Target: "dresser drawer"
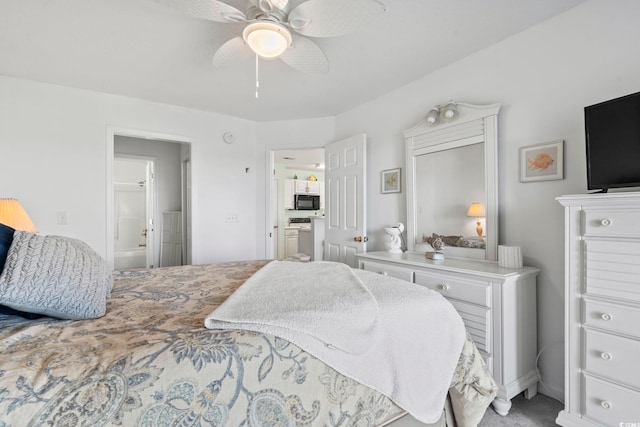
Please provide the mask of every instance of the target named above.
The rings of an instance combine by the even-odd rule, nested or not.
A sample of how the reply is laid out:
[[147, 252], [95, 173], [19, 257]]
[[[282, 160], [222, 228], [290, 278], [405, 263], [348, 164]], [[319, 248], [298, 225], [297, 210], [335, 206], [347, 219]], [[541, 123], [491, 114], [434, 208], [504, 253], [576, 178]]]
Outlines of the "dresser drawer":
[[640, 325], [640, 307], [636, 308], [617, 304], [613, 304], [596, 301], [585, 298], [584, 303], [584, 322], [586, 325], [609, 330], [633, 336], [640, 338], [640, 330], [637, 325]]
[[392, 265], [381, 263], [373, 262], [366, 260], [360, 262], [364, 270], [401, 279], [406, 281], [413, 282], [413, 271], [410, 269], [399, 267]]
[[452, 274], [446, 275], [442, 275], [417, 271], [415, 274], [415, 283], [425, 286], [440, 293], [447, 298], [452, 298], [474, 304], [490, 307], [490, 286], [488, 282], [479, 280], [474, 280]]
[[584, 208], [584, 234], [587, 236], [601, 236], [624, 237], [640, 237], [640, 209], [621, 209], [615, 210], [608, 208], [604, 209], [592, 208]]
[[486, 353], [493, 353], [491, 342], [491, 324], [490, 309], [474, 305], [455, 300], [449, 300], [459, 314], [462, 318], [467, 331], [471, 336], [477, 348]]
[[584, 375], [585, 394], [585, 403], [584, 412], [585, 416], [605, 425], [612, 426], [617, 426], [625, 422], [637, 422], [639, 418], [640, 399], [640, 395], [637, 391], [606, 382], [596, 378]]
[[615, 380], [619, 382], [634, 385], [640, 384], [640, 368], [638, 368], [638, 364], [640, 352], [640, 341], [591, 330], [585, 329], [585, 369], [589, 372]]
[[591, 294], [622, 298], [640, 302], [640, 242], [600, 240], [588, 240], [584, 242], [585, 252], [586, 291]]

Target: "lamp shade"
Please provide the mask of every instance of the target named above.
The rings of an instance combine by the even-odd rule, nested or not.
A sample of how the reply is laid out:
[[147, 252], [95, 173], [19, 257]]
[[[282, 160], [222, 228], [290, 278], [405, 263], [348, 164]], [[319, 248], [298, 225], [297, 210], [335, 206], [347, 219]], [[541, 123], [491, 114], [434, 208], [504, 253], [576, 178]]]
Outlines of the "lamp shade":
[[28, 215], [17, 199], [7, 198], [0, 198], [0, 223], [4, 224], [17, 230], [36, 233], [37, 229]]
[[480, 203], [475, 202], [470, 205], [470, 206], [467, 213], [467, 216], [474, 217], [484, 217], [485, 215], [485, 210], [484, 206]]
[[292, 39], [290, 32], [284, 27], [278, 24], [270, 22], [256, 22], [248, 25], [243, 32], [243, 38], [252, 50], [258, 55], [265, 58], [274, 58], [280, 55], [291, 45]]

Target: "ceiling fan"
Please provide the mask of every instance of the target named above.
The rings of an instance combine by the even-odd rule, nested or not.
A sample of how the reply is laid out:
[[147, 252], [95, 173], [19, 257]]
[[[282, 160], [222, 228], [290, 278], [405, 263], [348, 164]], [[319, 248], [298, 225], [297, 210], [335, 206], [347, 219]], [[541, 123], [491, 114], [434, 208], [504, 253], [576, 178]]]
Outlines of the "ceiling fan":
[[322, 49], [307, 37], [335, 37], [355, 32], [385, 10], [384, 4], [377, 0], [308, 0], [292, 8], [287, 0], [248, 0], [246, 13], [220, 0], [152, 0], [185, 14], [215, 22], [228, 23], [247, 23], [242, 34], [227, 41], [214, 53], [213, 62], [214, 67], [227, 67], [254, 56], [265, 58], [280, 58], [289, 66], [299, 71], [309, 73], [327, 73], [329, 69], [328, 61]]

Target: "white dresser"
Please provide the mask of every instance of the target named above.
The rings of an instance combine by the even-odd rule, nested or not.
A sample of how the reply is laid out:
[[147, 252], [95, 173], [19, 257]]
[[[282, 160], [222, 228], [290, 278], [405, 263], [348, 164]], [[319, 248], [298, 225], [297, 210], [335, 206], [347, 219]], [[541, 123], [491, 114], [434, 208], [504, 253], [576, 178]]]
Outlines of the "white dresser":
[[557, 423], [563, 426], [607, 426], [640, 425], [640, 193], [591, 194], [559, 197], [558, 201], [565, 207], [565, 329], [565, 409], [558, 414]]
[[447, 298], [460, 314], [467, 329], [481, 353], [499, 386], [498, 396], [492, 404], [498, 413], [505, 416], [510, 409], [512, 398], [523, 391], [528, 399], [537, 393], [538, 376], [535, 364], [537, 347], [536, 308], [536, 279], [539, 269], [531, 267], [512, 269], [499, 267], [497, 263], [488, 261], [476, 261], [457, 259], [429, 260], [421, 253], [393, 254], [386, 252], [357, 253], [360, 268], [395, 277], [422, 285], [439, 292]]

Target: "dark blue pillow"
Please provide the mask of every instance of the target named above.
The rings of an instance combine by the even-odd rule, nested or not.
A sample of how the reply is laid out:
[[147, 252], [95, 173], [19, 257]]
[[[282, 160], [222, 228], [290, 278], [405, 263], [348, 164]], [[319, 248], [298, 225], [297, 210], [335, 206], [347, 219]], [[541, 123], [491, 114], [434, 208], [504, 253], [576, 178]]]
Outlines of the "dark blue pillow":
[[[0, 274], [2, 273], [8, 254], [9, 249], [12, 243], [15, 230], [10, 227], [0, 223]], [[42, 315], [23, 312], [1, 305], [0, 306], [0, 315], [15, 315], [30, 319], [36, 319], [43, 316]]]
[[15, 231], [13, 228], [0, 223], [0, 273], [3, 271], [8, 252], [13, 240], [13, 236]]

